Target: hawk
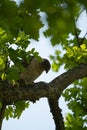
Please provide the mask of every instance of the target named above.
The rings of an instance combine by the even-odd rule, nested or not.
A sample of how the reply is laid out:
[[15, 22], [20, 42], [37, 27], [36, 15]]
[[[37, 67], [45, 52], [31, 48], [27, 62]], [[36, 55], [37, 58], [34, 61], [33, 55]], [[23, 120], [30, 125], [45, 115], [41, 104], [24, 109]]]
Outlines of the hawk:
[[22, 64], [25, 68], [25, 70], [24, 71], [20, 73], [20, 80], [24, 81], [26, 84], [30, 84], [31, 83], [39, 77], [43, 71], [46, 71], [47, 74], [48, 72], [49, 71], [51, 66], [49, 61], [47, 59], [43, 59], [39, 60], [38, 58], [34, 57], [33, 57], [29, 64], [26, 62], [22, 63]]

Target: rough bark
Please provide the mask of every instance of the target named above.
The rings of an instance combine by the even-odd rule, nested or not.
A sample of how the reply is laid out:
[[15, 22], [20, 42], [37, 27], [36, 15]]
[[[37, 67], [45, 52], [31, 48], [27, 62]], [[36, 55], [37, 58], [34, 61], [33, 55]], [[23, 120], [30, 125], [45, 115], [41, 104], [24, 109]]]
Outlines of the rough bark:
[[61, 108], [60, 110], [57, 97], [52, 97], [54, 98], [48, 98], [49, 108], [50, 106], [50, 112], [52, 113], [55, 124], [55, 130], [64, 130], [64, 124], [63, 117], [61, 112]]
[[[29, 100], [33, 102], [35, 102], [35, 101], [40, 99], [42, 97], [48, 97], [46, 98], [51, 99], [49, 103], [50, 109], [53, 115], [54, 121], [55, 121], [55, 125], [57, 125], [56, 128], [59, 127], [61, 127], [61, 128], [55, 130], [64, 130], [64, 127], [62, 128], [61, 125], [63, 122], [62, 116], [61, 115], [61, 111], [57, 103], [57, 102], [54, 97], [56, 96], [58, 100], [59, 99], [64, 89], [65, 89], [72, 83], [76, 80], [83, 78], [87, 76], [87, 65], [79, 65], [81, 66], [72, 69], [64, 73], [57, 77], [49, 83], [42, 82], [30, 84], [28, 85], [23, 84], [19, 85], [19, 87], [15, 85], [16, 86], [10, 86], [12, 85], [5, 81], [0, 81], [0, 99], [5, 102], [9, 104], [13, 104], [11, 103], [22, 100]], [[56, 113], [56, 117], [54, 117], [55, 115]], [[60, 119], [60, 124], [59, 122]], [[52, 100], [52, 104], [51, 102]], [[53, 113], [52, 111], [53, 109]], [[53, 107], [54, 106], [56, 107]]]

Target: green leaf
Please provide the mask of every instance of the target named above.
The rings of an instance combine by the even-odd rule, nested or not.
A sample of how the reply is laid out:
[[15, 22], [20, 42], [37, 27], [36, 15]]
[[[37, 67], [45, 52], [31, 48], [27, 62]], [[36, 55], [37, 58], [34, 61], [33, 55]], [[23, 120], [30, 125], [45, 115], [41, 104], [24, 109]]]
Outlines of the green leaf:
[[20, 118], [21, 115], [24, 110], [29, 107], [29, 102], [21, 101], [19, 101], [15, 103], [14, 110], [14, 118]]
[[13, 106], [8, 106], [5, 111], [5, 117], [7, 121], [8, 119], [13, 117], [13, 113], [14, 111], [12, 107]]
[[22, 49], [26, 49], [28, 47], [29, 43], [29, 36], [27, 34], [26, 36], [24, 32], [20, 32], [18, 35], [18, 36], [14, 42], [14, 43], [18, 45], [19, 49], [21, 46]]

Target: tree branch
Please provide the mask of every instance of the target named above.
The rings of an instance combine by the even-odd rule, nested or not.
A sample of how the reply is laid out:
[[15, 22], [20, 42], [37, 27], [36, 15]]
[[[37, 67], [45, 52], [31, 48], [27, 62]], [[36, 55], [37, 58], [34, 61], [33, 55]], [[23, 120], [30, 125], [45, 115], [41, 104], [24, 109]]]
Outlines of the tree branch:
[[53, 95], [57, 95], [58, 99], [60, 97], [62, 92], [63, 92], [63, 90], [67, 88], [67, 86], [74, 82], [76, 80], [83, 78], [87, 76], [87, 65], [79, 65], [81, 66], [72, 69], [64, 73], [57, 77], [49, 83], [41, 82], [31, 84], [27, 85], [24, 84], [18, 87], [19, 86], [11, 86], [8, 82], [2, 81], [0, 81], [0, 98], [4, 101], [9, 103], [14, 102], [21, 100], [29, 100], [33, 102], [35, 102], [35, 101], [40, 99], [38, 98], [45, 97], [49, 98]]
[[64, 89], [65, 89], [71, 84], [75, 81], [79, 79], [81, 79], [85, 77], [87, 77], [87, 64], [82, 64], [77, 67], [72, 69], [71, 69], [57, 77], [48, 84], [52, 87], [53, 87], [55, 92], [54, 92], [58, 97], [59, 99], [61, 95]]
[[55, 124], [56, 128], [55, 130], [64, 130], [64, 123], [62, 115], [61, 110], [59, 107], [58, 101], [57, 97], [51, 97], [53, 98], [48, 98], [48, 102], [50, 107], [51, 114], [52, 113]]

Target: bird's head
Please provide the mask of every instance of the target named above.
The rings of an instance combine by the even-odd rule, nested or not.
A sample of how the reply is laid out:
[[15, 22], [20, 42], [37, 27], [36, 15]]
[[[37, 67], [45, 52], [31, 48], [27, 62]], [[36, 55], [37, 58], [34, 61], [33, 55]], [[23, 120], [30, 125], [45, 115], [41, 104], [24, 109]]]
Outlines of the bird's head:
[[49, 71], [51, 67], [50, 63], [47, 59], [43, 59], [42, 61], [42, 65], [44, 69], [46, 72], [47, 74], [48, 72]]

